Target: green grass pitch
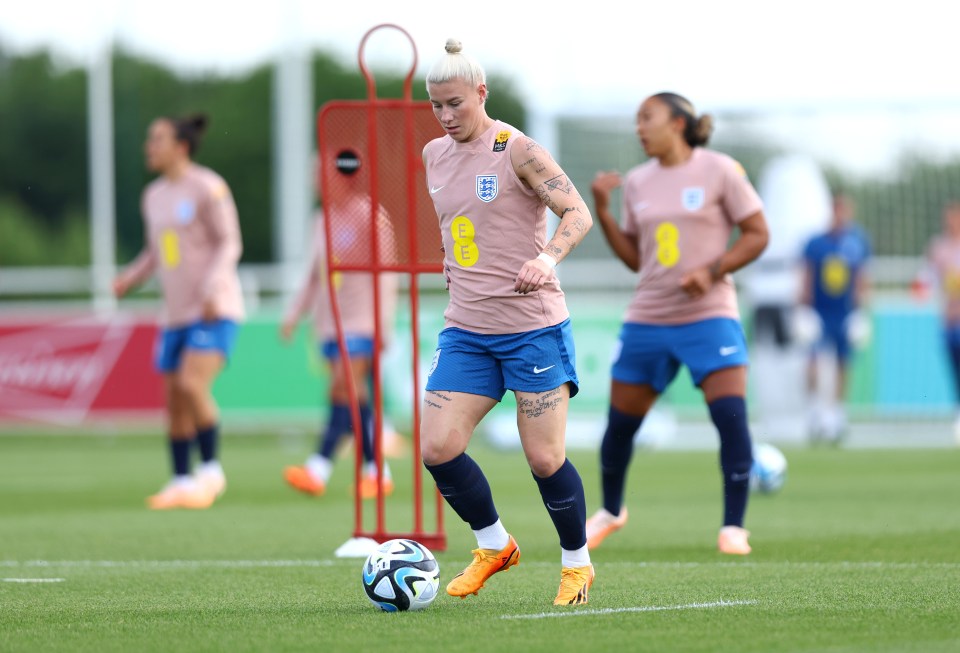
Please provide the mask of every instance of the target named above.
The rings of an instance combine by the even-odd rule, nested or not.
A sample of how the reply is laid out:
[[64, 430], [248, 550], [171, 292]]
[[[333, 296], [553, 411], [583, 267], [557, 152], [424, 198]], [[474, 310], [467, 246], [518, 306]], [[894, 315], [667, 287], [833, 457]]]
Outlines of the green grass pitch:
[[[230, 488], [210, 511], [154, 513], [145, 509], [143, 499], [166, 480], [167, 461], [160, 437], [0, 436], [0, 651], [573, 651], [597, 650], [783, 652], [960, 651], [960, 450], [785, 450], [790, 465], [788, 483], [779, 495], [753, 497], [748, 515], [754, 553], [745, 558], [724, 557], [714, 549], [720, 517], [720, 485], [715, 452], [637, 452], [628, 482], [629, 524], [592, 554], [598, 575], [586, 607], [557, 609], [551, 604], [559, 579], [559, 548], [554, 530], [519, 451], [497, 452], [478, 443], [470, 449], [488, 475], [503, 522], [521, 544], [521, 565], [492, 578], [478, 597], [455, 599], [443, 593], [422, 613], [380, 613], [365, 599], [360, 582], [361, 559], [336, 559], [332, 552], [352, 534], [351, 463], [342, 459], [326, 496], [316, 500], [295, 494], [281, 482], [282, 466], [301, 461], [313, 443], [308, 439], [262, 435], [225, 438], [223, 457]], [[474, 542], [468, 528], [447, 509], [449, 549], [438, 553], [442, 586], [467, 563]], [[409, 529], [409, 460], [392, 461], [399, 490], [388, 502], [390, 529]], [[596, 452], [574, 452], [570, 455], [584, 478], [590, 512], [600, 501]]]

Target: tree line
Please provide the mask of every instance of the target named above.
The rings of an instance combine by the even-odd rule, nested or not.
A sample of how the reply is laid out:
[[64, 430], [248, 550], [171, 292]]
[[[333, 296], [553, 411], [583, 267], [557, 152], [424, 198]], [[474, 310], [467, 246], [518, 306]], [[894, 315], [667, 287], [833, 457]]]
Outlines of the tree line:
[[[158, 116], [174, 116], [197, 111], [209, 114], [211, 122], [195, 160], [218, 171], [230, 185], [238, 206], [244, 240], [243, 262], [270, 262], [273, 255], [273, 83], [274, 67], [268, 63], [237, 75], [184, 75], [153, 61], [118, 50], [112, 57], [116, 179], [117, 261], [127, 261], [142, 247], [143, 227], [139, 201], [141, 192], [152, 177], [143, 166], [143, 142], [148, 124]], [[81, 265], [89, 262], [89, 157], [86, 69], [61, 62], [49, 50], [15, 55], [0, 48], [0, 265]], [[333, 53], [315, 52], [311, 55], [315, 109], [332, 100], [367, 98], [366, 81], [354, 65], [342, 64]], [[526, 113], [511, 80], [490, 78], [497, 91], [488, 100], [490, 113], [523, 129]], [[378, 97], [402, 97], [403, 75], [374, 71]], [[413, 99], [427, 100], [423, 79], [413, 80]]]
[[[245, 244], [243, 262], [270, 262], [274, 253], [273, 123], [273, 66], [267, 63], [238, 75], [184, 75], [154, 61], [117, 50], [112, 58], [116, 172], [117, 262], [127, 262], [142, 246], [143, 228], [139, 202], [141, 191], [152, 176], [144, 169], [142, 147], [147, 125], [158, 116], [203, 111], [211, 117], [210, 127], [196, 159], [218, 171], [229, 182], [237, 201]], [[64, 62], [48, 50], [14, 55], [0, 47], [0, 265], [81, 265], [89, 263], [89, 158], [87, 123], [87, 70]], [[876, 254], [914, 256], [922, 252], [930, 236], [940, 229], [940, 212], [946, 201], [960, 199], [960, 159], [942, 160], [919, 151], [903, 155], [896, 174], [882, 177], [858, 177], [831, 166], [826, 171], [832, 187], [845, 189], [857, 202], [858, 218], [870, 232]], [[366, 99], [366, 83], [354, 64], [343, 64], [333, 53], [312, 53], [314, 107], [318, 109], [332, 99]], [[512, 80], [491, 76], [488, 113], [526, 131], [525, 108]], [[741, 160], [753, 180], [777, 148], [749, 133], [718, 140], [717, 147]], [[593, 171], [610, 164], [603, 152], [583, 159], [582, 152], [565, 161], [562, 141], [558, 157], [585, 195]], [[403, 75], [375, 72], [379, 97], [401, 97]], [[414, 99], [426, 100], [423, 79], [412, 84]], [[583, 248], [600, 256], [605, 247]]]

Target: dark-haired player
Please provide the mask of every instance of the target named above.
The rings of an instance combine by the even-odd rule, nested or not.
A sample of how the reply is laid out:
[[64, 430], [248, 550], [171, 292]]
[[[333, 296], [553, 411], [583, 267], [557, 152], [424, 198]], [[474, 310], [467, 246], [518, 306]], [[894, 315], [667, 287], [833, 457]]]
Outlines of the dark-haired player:
[[[647, 412], [685, 364], [694, 382], [701, 390], [719, 435], [724, 511], [717, 546], [722, 553], [744, 555], [751, 551], [743, 524], [748, 499], [752, 449], [746, 410], [747, 352], [731, 273], [759, 257], [769, 239], [761, 201], [738, 162], [706, 147], [713, 125], [710, 115], [698, 115], [687, 98], [666, 91], [646, 98], [638, 110], [636, 123], [639, 140], [650, 160], [629, 171], [624, 178], [614, 172], [599, 172], [592, 186], [597, 215], [610, 248], [631, 269], [640, 273], [634, 296], [626, 312], [611, 373], [611, 397], [608, 420], [600, 451], [603, 505], [587, 522], [588, 543], [592, 549], [627, 522], [627, 512], [623, 494], [635, 436]], [[623, 184], [623, 221], [618, 224], [609, 207], [611, 190]]]
[[[157, 493], [146, 499], [151, 509], [206, 508], [226, 489], [225, 477], [217, 456], [219, 410], [210, 389], [231, 353], [244, 309], [237, 269], [242, 247], [236, 207], [227, 184], [217, 173], [192, 161], [208, 122], [205, 115], [180, 118], [158, 117], [149, 127], [145, 148], [146, 167], [159, 175], [142, 193], [142, 212], [145, 225], [145, 245], [139, 255], [114, 280], [114, 292], [119, 298], [157, 272], [162, 290], [163, 308], [154, 364], [164, 377], [168, 436], [174, 477]], [[201, 463], [195, 475], [191, 475], [191, 449], [199, 449]]]

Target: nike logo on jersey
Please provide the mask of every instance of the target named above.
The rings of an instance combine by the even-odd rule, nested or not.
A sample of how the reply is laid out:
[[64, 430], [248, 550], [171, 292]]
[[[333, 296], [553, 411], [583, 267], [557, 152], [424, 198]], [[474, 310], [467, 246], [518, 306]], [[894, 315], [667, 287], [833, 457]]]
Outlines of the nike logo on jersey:
[[540, 368], [535, 365], [533, 369], [533, 373], [535, 374], [539, 374], [555, 367], [555, 365], [552, 365], [544, 368]]
[[648, 208], [649, 202], [645, 201], [641, 201], [634, 204], [633, 209], [635, 213], [639, 213]]
[[720, 347], [719, 352], [720, 356], [730, 356], [738, 351], [738, 346], [726, 346], [724, 347]]
[[435, 194], [441, 190], [446, 186], [444, 185], [445, 186], [435, 187], [431, 186], [429, 190], [431, 194]]

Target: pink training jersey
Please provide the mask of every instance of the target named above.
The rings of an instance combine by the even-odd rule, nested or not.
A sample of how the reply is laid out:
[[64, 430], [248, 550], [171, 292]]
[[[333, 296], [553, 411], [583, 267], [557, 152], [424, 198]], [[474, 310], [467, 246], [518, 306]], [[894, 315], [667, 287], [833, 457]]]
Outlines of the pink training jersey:
[[220, 176], [207, 168], [192, 163], [183, 176], [175, 180], [160, 177], [149, 184], [143, 192], [141, 203], [146, 235], [146, 246], [123, 273], [123, 278], [134, 285], [143, 284], [154, 272], [158, 272], [164, 300], [162, 323], [172, 327], [186, 325], [202, 319], [204, 303], [211, 300], [219, 318], [240, 321], [244, 316], [244, 305], [237, 271], [242, 245], [236, 207], [227, 184]]
[[[328, 341], [337, 339], [336, 327], [330, 304], [327, 276], [325, 234], [322, 213], [318, 212], [314, 227], [312, 254], [306, 276], [286, 315], [286, 320], [295, 321], [312, 309], [316, 337], [321, 341]], [[374, 338], [373, 274], [360, 272], [335, 272], [334, 280], [344, 333], [349, 335]], [[399, 287], [399, 275], [395, 273], [381, 273], [379, 279], [380, 319], [380, 333], [382, 345], [386, 346], [392, 337], [395, 312]], [[380, 241], [384, 260], [389, 262], [393, 258], [389, 253], [395, 246], [389, 220], [380, 220]], [[368, 216], [370, 208], [366, 208], [355, 215]]]
[[696, 299], [689, 297], [680, 286], [681, 279], [686, 273], [713, 263], [726, 251], [734, 225], [762, 210], [762, 202], [738, 163], [726, 155], [697, 147], [688, 161], [676, 166], [665, 167], [653, 159], [631, 170], [626, 176], [623, 186], [624, 217], [622, 226], [625, 233], [638, 237], [640, 266], [638, 284], [633, 298], [625, 313], [625, 322], [656, 324], [682, 324], [718, 317], [739, 318], [735, 287], [731, 276], [727, 275], [712, 286], [706, 294]]
[[944, 303], [944, 316], [947, 324], [960, 324], [960, 242], [940, 236], [932, 240], [928, 249], [927, 258], [937, 277]]
[[515, 280], [524, 263], [538, 256], [546, 244], [546, 209], [535, 192], [523, 184], [513, 167], [509, 150], [523, 133], [509, 125], [496, 121], [480, 138], [462, 144], [447, 136], [433, 140], [424, 147], [427, 185], [439, 219], [444, 250], [444, 264], [450, 299], [445, 313], [446, 325], [484, 334], [504, 334], [526, 332], [559, 324], [569, 317], [563, 293], [555, 276], [538, 291], [523, 295], [514, 291]]

